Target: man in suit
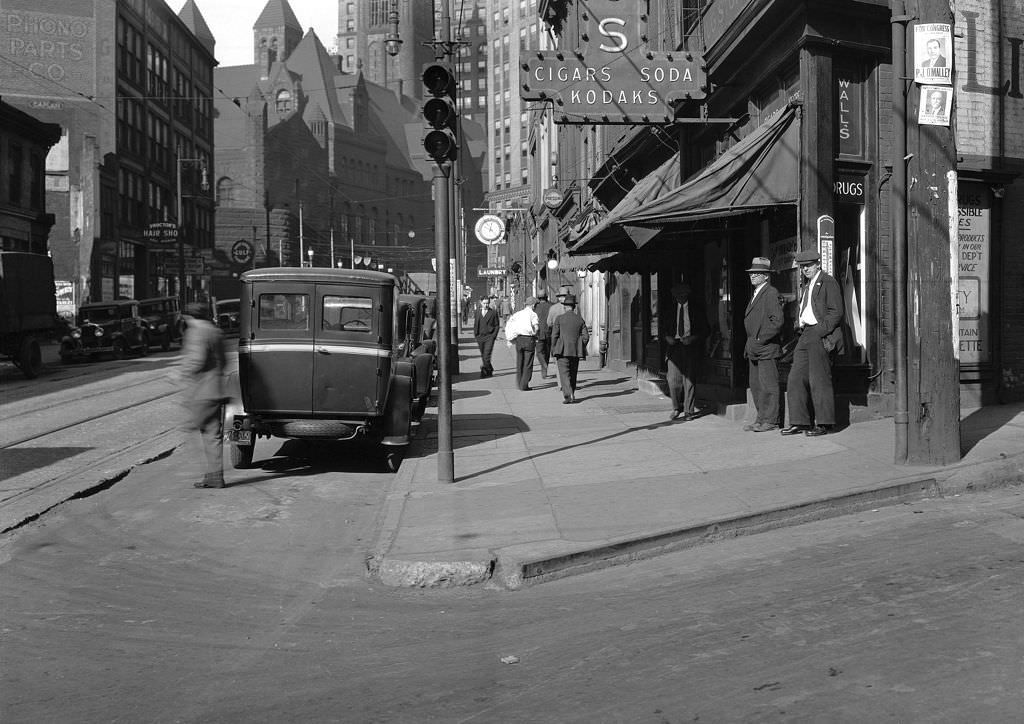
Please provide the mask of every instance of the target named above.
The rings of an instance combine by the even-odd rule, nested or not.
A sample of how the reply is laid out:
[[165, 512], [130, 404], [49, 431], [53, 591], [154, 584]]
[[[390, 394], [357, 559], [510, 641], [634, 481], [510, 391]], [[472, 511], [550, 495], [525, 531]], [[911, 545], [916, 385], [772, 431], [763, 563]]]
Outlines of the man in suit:
[[564, 300], [566, 296], [574, 293], [574, 288], [568, 285], [561, 285], [556, 296], [556, 303], [551, 305], [547, 315], [547, 326], [550, 328], [553, 324], [555, 319], [566, 311]]
[[780, 431], [782, 435], [804, 434], [811, 437], [825, 435], [835, 425], [835, 407], [832, 377], [832, 353], [842, 353], [843, 341], [841, 325], [844, 312], [842, 291], [837, 281], [822, 270], [820, 254], [813, 250], [804, 250], [796, 253], [796, 261], [806, 283], [801, 294], [798, 316], [800, 335], [794, 351], [793, 363], [788, 378], [789, 426]]
[[494, 343], [498, 335], [500, 324], [497, 311], [491, 307], [491, 301], [489, 297], [484, 296], [480, 298], [480, 306], [474, 317], [473, 333], [481, 355], [481, 378], [493, 376], [493, 368], [491, 362]]
[[192, 302], [185, 309], [186, 328], [184, 333], [182, 357], [176, 378], [183, 388], [183, 403], [187, 412], [187, 427], [199, 432], [205, 464], [203, 480], [193, 483], [196, 488], [225, 488], [223, 472], [223, 437], [221, 407], [226, 399], [224, 378], [226, 359], [223, 335], [220, 329], [211, 322], [207, 306]]
[[691, 299], [691, 287], [685, 283], [677, 283], [670, 289], [676, 305], [674, 333], [665, 335], [667, 368], [666, 377], [673, 406], [669, 419], [688, 421], [696, 418], [695, 402], [696, 381], [701, 359], [702, 340], [706, 338], [707, 332], [706, 318], [695, 300]]
[[947, 64], [947, 60], [942, 54], [941, 44], [938, 40], [933, 38], [928, 40], [926, 44], [926, 50], [929, 58], [921, 63], [921, 68], [944, 68]]
[[756, 421], [744, 427], [746, 431], [763, 432], [778, 429], [780, 395], [777, 360], [780, 354], [779, 334], [783, 323], [783, 312], [778, 292], [769, 282], [771, 260], [764, 257], [755, 257], [747, 273], [754, 289], [752, 297], [745, 310], [744, 327], [747, 335], [743, 355], [748, 361], [749, 383], [756, 412]]
[[586, 359], [586, 349], [589, 342], [589, 331], [583, 319], [576, 311], [576, 296], [567, 293], [562, 301], [565, 311], [556, 318], [550, 328], [551, 342], [551, 354], [555, 357], [564, 404], [576, 403], [575, 394], [580, 359]]
[[550, 376], [548, 371], [550, 356], [550, 336], [547, 315], [553, 305], [548, 300], [547, 288], [543, 286], [535, 293], [538, 300], [535, 309], [538, 319], [538, 328], [536, 340], [536, 356], [538, 360], [542, 379], [546, 379]]

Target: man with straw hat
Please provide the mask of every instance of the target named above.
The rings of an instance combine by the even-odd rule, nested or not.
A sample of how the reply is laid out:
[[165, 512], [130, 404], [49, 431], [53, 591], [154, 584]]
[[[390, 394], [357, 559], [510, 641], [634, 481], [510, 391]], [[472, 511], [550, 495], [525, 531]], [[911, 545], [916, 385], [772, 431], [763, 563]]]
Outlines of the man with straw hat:
[[754, 257], [750, 267], [746, 270], [754, 290], [744, 314], [744, 324], [746, 339], [743, 356], [748, 360], [749, 384], [756, 412], [756, 421], [743, 427], [745, 431], [764, 432], [779, 429], [780, 393], [777, 359], [780, 355], [779, 333], [783, 323], [783, 312], [778, 292], [769, 282], [771, 261], [764, 257]]

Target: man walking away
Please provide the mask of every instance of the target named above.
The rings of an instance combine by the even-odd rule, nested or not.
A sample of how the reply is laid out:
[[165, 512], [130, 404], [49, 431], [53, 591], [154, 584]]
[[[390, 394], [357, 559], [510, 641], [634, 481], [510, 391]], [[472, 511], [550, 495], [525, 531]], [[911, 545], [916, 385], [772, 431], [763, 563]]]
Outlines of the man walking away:
[[539, 326], [539, 320], [534, 308], [537, 303], [537, 298], [530, 296], [526, 301], [523, 309], [511, 315], [505, 325], [505, 337], [510, 346], [514, 345], [516, 350], [516, 381], [519, 389], [525, 391], [530, 389], [536, 342], [536, 337]]
[[835, 408], [832, 375], [832, 354], [841, 354], [843, 346], [841, 323], [844, 312], [842, 292], [837, 281], [822, 270], [819, 252], [805, 249], [796, 254], [796, 261], [806, 282], [801, 296], [798, 320], [800, 336], [795, 347], [792, 366], [787, 380], [789, 417], [789, 426], [780, 431], [782, 435], [804, 434], [813, 437], [827, 434], [835, 423]]
[[684, 422], [695, 418], [696, 380], [701, 360], [701, 342], [706, 335], [706, 319], [696, 302], [691, 299], [691, 287], [685, 283], [677, 283], [671, 287], [671, 293], [676, 302], [675, 327], [674, 335], [664, 335], [667, 346], [667, 369], [666, 376], [673, 408], [668, 419], [675, 420], [681, 417]]
[[564, 301], [567, 295], [573, 294], [573, 287], [566, 285], [562, 285], [556, 295], [556, 303], [552, 304], [547, 315], [547, 325], [549, 329], [549, 339], [550, 337], [550, 329], [557, 318], [566, 311]]
[[494, 375], [491, 360], [494, 343], [500, 328], [497, 312], [491, 306], [491, 301], [489, 297], [483, 295], [480, 299], [480, 306], [474, 317], [473, 333], [481, 355], [481, 379]]
[[547, 288], [542, 286], [537, 292], [538, 303], [535, 308], [539, 323], [537, 335], [536, 354], [539, 364], [542, 379], [546, 379], [550, 376], [548, 370], [550, 355], [550, 332], [547, 317], [552, 305], [548, 300]]
[[778, 335], [783, 323], [783, 313], [778, 292], [769, 282], [770, 260], [764, 257], [755, 257], [747, 273], [754, 289], [752, 297], [745, 310], [744, 327], [747, 335], [743, 355], [748, 361], [749, 383], [756, 412], [756, 422], [743, 427], [745, 431], [762, 432], [778, 429], [780, 395], [777, 360], [780, 354], [780, 348]]
[[187, 304], [184, 316], [186, 323], [183, 341], [183, 352], [178, 374], [178, 379], [183, 388], [183, 403], [186, 409], [186, 428], [199, 432], [205, 465], [203, 479], [194, 483], [196, 488], [221, 488], [225, 486], [223, 471], [223, 451], [222, 406], [225, 400], [225, 351], [222, 331], [211, 322], [206, 306], [198, 303]]
[[575, 395], [580, 360], [586, 358], [586, 351], [589, 340], [589, 331], [582, 317], [575, 310], [577, 297], [568, 293], [562, 302], [566, 310], [555, 319], [551, 328], [551, 353], [555, 357], [564, 404], [576, 403]]

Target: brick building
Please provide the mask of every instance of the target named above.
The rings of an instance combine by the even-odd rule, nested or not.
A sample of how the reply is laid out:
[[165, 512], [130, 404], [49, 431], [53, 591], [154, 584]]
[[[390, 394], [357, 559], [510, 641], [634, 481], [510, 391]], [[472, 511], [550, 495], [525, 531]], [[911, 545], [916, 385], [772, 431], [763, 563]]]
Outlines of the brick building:
[[[64, 131], [46, 161], [46, 203], [56, 219], [48, 239], [57, 278], [73, 291], [74, 303], [125, 296], [140, 297], [176, 291], [176, 273], [169, 256], [147, 245], [145, 230], [151, 222], [176, 221], [179, 159], [194, 159], [183, 164], [182, 220], [189, 251], [213, 247], [213, 198], [200, 189], [201, 170], [213, 168], [212, 79], [214, 39], [192, 0], [177, 15], [161, 0], [35, 0], [4, 3], [0, 32], [2, 86], [5, 100], [42, 120], [59, 125]], [[186, 278], [192, 296], [203, 293], [201, 278]]]
[[[602, 126], [563, 126], [558, 159], [560, 178], [590, 178], [577, 206], [563, 219], [558, 209], [545, 212], [558, 232], [557, 241], [605, 276], [607, 322], [602, 332], [610, 364], [646, 376], [664, 374], [662, 331], [670, 325], [673, 307], [668, 288], [680, 278], [692, 283], [702, 302], [711, 328], [701, 395], [724, 408], [744, 401], [747, 384], [741, 318], [751, 290], [743, 270], [754, 255], [773, 259], [773, 282], [786, 298], [787, 317], [792, 321], [798, 288], [793, 253], [824, 243], [815, 221], [824, 215], [834, 220], [834, 234], [820, 250], [846, 295], [846, 351], [834, 368], [838, 393], [850, 418], [892, 413], [894, 389], [894, 259], [892, 186], [896, 135], [903, 127], [895, 117], [891, 11], [888, 0], [797, 2], [742, 0], [688, 10], [670, 2], [652, 3], [646, 33], [656, 51], [702, 53], [711, 87], [704, 103], [684, 102], [675, 112], [687, 122], [634, 129], [621, 137]], [[911, 270], [911, 302], [931, 285], [947, 285], [953, 339], [942, 340], [959, 375], [962, 407], [1022, 397], [1024, 251], [1015, 234], [1024, 212], [1024, 117], [1020, 58], [1024, 21], [1012, 2], [968, 0], [950, 6], [952, 72], [943, 91], [949, 120], [925, 119], [926, 84], [904, 81], [907, 92], [907, 138], [912, 145], [951, 131], [955, 185], [919, 156], [907, 156], [910, 225], [959, 218], [958, 249], [944, 224], [935, 233], [947, 235], [945, 258], [932, 275]], [[565, 49], [581, 45], [572, 4], [551, 0], [539, 8]], [[923, 328], [911, 346], [931, 341], [936, 332]], [[932, 219], [934, 198], [951, 203]], [[909, 53], [914, 53], [914, 23], [908, 24]], [[910, 255], [919, 254], [918, 240], [910, 234]], [[582, 149], [579, 139], [590, 136], [591, 152]], [[729, 163], [744, 169], [731, 177]]]
[[50, 149], [61, 137], [61, 128], [54, 124], [46, 124], [0, 100], [0, 192], [0, 251], [13, 251], [43, 254], [48, 253], [48, 237], [55, 217], [46, 211], [45, 178], [45, 159]]

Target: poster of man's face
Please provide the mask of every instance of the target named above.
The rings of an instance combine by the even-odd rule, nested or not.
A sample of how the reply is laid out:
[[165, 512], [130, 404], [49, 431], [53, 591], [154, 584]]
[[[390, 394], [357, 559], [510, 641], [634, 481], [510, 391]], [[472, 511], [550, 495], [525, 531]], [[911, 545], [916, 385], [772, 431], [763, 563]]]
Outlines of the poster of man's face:
[[919, 83], [940, 84], [951, 84], [952, 46], [951, 26], [946, 24], [929, 23], [914, 25], [914, 41], [913, 50], [915, 81]]
[[952, 89], [944, 87], [922, 86], [919, 104], [918, 122], [922, 125], [949, 125], [952, 100]]

